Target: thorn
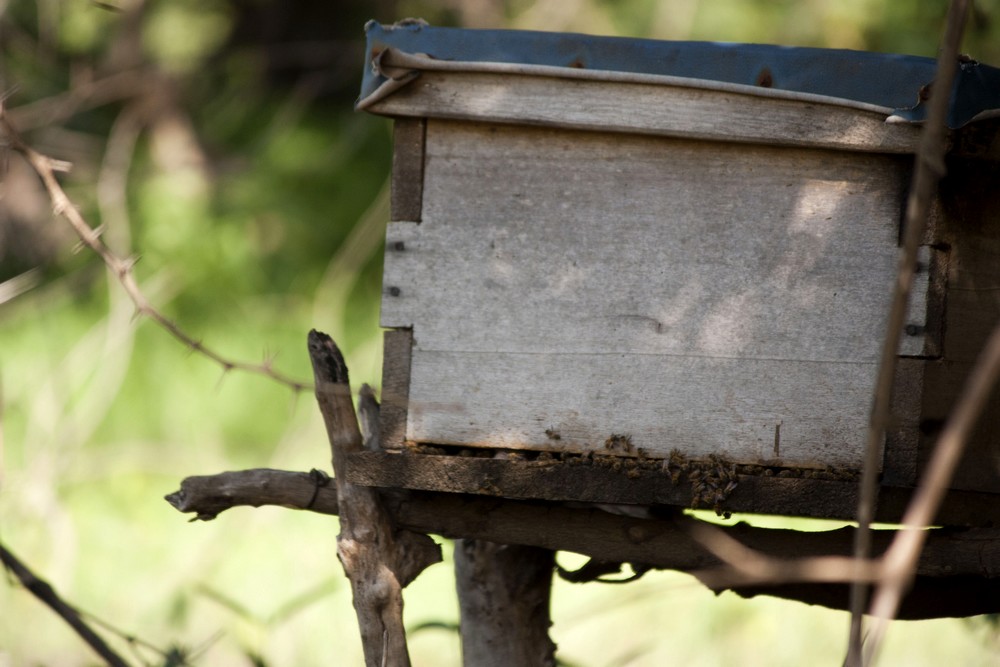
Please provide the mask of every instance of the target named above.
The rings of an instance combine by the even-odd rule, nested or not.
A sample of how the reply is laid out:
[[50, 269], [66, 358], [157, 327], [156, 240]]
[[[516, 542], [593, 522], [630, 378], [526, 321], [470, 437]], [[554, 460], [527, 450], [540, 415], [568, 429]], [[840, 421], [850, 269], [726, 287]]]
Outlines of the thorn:
[[71, 171], [73, 165], [70, 161], [59, 160], [51, 158], [46, 158], [46, 160], [50, 169], [55, 172], [66, 173]]
[[139, 260], [139, 256], [131, 256], [122, 260], [121, 260], [115, 268], [115, 272], [120, 279], [128, 275]]

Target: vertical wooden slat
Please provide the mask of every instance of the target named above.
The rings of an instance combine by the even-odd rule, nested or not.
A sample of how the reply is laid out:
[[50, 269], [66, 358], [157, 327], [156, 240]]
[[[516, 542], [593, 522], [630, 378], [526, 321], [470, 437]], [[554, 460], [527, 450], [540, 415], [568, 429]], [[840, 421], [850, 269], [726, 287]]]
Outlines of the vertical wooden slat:
[[426, 120], [421, 118], [397, 118], [394, 123], [394, 141], [391, 188], [391, 220], [396, 221], [405, 221], [420, 222], [422, 213], [425, 132]]
[[408, 414], [410, 375], [413, 335], [410, 329], [389, 330], [384, 333], [384, 345], [382, 405], [380, 415], [381, 446], [385, 449], [399, 449], [405, 439]]
[[945, 249], [929, 248], [929, 281], [927, 293], [927, 301], [925, 349], [925, 356], [938, 358], [944, 355], [943, 343], [945, 315], [945, 303], [947, 287], [947, 279], [949, 267], [949, 254]]
[[[423, 118], [397, 118], [394, 123], [390, 215], [392, 221], [420, 222], [422, 218], [426, 122]], [[384, 332], [384, 346], [382, 406], [380, 414], [381, 446], [386, 449], [399, 449], [405, 439], [408, 409], [412, 339], [412, 330], [403, 329]]]
[[883, 473], [882, 486], [911, 486], [916, 482], [919, 449], [921, 409], [923, 397], [925, 359], [902, 358], [897, 361], [896, 375], [893, 388], [892, 406], [891, 411], [894, 417], [893, 425], [887, 430], [883, 464]]

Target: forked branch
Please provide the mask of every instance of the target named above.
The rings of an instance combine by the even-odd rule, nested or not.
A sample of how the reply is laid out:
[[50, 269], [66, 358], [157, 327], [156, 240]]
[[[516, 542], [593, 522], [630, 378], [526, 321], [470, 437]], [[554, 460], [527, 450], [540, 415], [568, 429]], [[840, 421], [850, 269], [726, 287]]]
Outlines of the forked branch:
[[[370, 667], [410, 664], [402, 616], [402, 589], [426, 567], [441, 560], [440, 549], [428, 536], [396, 528], [375, 489], [348, 484], [345, 476], [347, 455], [363, 450], [363, 439], [351, 399], [348, 371], [341, 352], [329, 336], [312, 330], [308, 337], [308, 350], [313, 367], [317, 401], [326, 426], [332, 452], [341, 530], [338, 540], [338, 555], [352, 586], [354, 603], [360, 626], [366, 663]], [[375, 434], [369, 434], [369, 446], [376, 446], [371, 441]]]

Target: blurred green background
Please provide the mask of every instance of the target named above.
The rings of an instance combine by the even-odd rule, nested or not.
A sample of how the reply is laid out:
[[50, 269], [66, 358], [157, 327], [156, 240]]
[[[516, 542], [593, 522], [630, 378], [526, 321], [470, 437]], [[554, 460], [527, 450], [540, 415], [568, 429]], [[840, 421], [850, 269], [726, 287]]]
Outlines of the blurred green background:
[[[192, 335], [231, 359], [272, 362], [282, 373], [310, 381], [304, 334], [314, 327], [331, 333], [345, 351], [354, 384], [380, 382], [381, 334], [378, 325], [382, 233], [388, 213], [389, 122], [352, 112], [362, 67], [364, 21], [420, 16], [439, 26], [504, 27], [675, 39], [761, 42], [935, 55], [947, 3], [905, 0], [627, 0], [258, 1], [244, 0], [10, 0], [0, 3], [0, 95], [30, 144], [75, 166], [62, 180], [77, 206], [116, 252], [137, 257], [136, 275], [153, 302]], [[232, 510], [210, 523], [190, 523], [162, 500], [185, 476], [252, 467], [328, 469], [328, 445], [313, 399], [258, 375], [225, 372], [141, 318], [96, 257], [80, 248], [64, 220], [55, 217], [37, 179], [17, 155], [3, 153], [0, 210], [0, 540], [80, 608], [164, 651], [173, 646], [198, 649], [198, 665], [361, 665], [360, 644], [347, 584], [335, 556], [336, 519], [274, 508]], [[562, 660], [571, 665], [840, 665], [846, 640], [847, 615], [790, 602], [711, 595], [683, 574], [653, 573], [627, 587], [555, 583], [552, 632]], [[89, 665], [97, 661], [61, 620], [9, 579], [0, 589], [0, 665]], [[883, 665], [997, 665], [1000, 637], [987, 619], [894, 623]], [[444, 626], [458, 622], [453, 577], [447, 562], [427, 570], [407, 591], [406, 616], [416, 665], [459, 665], [458, 634]], [[963, 49], [984, 62], [1000, 64], [1000, 1], [977, 2]], [[113, 637], [113, 645], [138, 663], [164, 664], [157, 652]]]

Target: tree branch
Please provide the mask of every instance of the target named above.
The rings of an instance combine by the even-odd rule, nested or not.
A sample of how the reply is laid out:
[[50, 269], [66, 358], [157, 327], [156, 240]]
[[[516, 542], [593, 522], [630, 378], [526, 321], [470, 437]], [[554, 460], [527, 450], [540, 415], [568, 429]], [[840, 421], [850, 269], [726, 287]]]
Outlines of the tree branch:
[[[885, 337], [883, 342], [867, 438], [857, 517], [859, 524], [854, 549], [854, 557], [860, 561], [867, 559], [870, 553], [870, 525], [874, 516], [878, 484], [879, 456], [890, 418], [891, 398], [899, 346], [917, 262], [918, 248], [924, 237], [929, 209], [944, 171], [944, 157], [946, 149], [946, 121], [957, 62], [958, 52], [968, 7], [968, 0], [952, 0], [929, 105], [928, 115], [921, 133], [912, 185], [906, 206], [903, 246], [898, 259], [897, 274]], [[851, 621], [846, 667], [856, 667], [862, 664], [863, 613], [868, 591], [867, 584], [857, 579], [851, 589]]]
[[232, 360], [220, 354], [189, 335], [174, 322], [165, 316], [150, 303], [136, 281], [133, 272], [134, 259], [124, 259], [116, 255], [101, 239], [101, 229], [90, 226], [62, 188], [55, 176], [56, 172], [66, 172], [72, 167], [69, 163], [51, 158], [37, 152], [25, 143], [0, 102], [0, 125], [10, 147], [23, 155], [42, 180], [53, 205], [54, 212], [67, 220], [83, 244], [99, 256], [135, 305], [138, 314], [154, 321], [176, 339], [194, 351], [214, 361], [226, 371], [235, 370], [264, 375], [298, 392], [311, 388], [308, 384], [293, 379], [273, 369], [269, 363], [255, 364]]
[[[764, 594], [842, 609], [848, 609], [848, 586], [854, 576], [851, 552], [855, 528], [816, 532], [755, 528], [742, 524], [725, 527], [707, 526], [692, 519], [638, 519], [615, 515], [598, 509], [537, 502], [505, 500], [448, 493], [395, 492], [381, 497], [396, 527], [417, 532], [575, 552], [608, 562], [628, 562], [692, 573], [713, 591], [732, 590], [745, 597]], [[917, 585], [903, 601], [899, 617], [911, 618], [963, 616], [1000, 611], [1000, 529], [941, 529], [930, 531], [916, 567]], [[259, 469], [188, 478], [166, 499], [181, 512], [195, 512], [197, 519], [210, 519], [234, 505], [261, 506], [271, 504], [329, 514], [338, 513], [334, 485], [318, 486], [309, 473]], [[888, 548], [895, 531], [877, 531], [873, 536], [873, 551], [879, 555]], [[837, 570], [825, 569], [832, 562]], [[313, 507], [307, 506], [315, 493]], [[720, 534], [728, 541], [714, 539]], [[871, 581], [871, 570], [864, 577]]]
[[128, 667], [128, 663], [109, 647], [106, 643], [82, 618], [79, 612], [60, 597], [50, 584], [36, 576], [33, 572], [0, 543], [0, 562], [20, 581], [23, 586], [37, 598], [48, 606], [59, 616], [111, 667]]
[[[440, 548], [426, 535], [396, 529], [377, 492], [373, 489], [347, 483], [345, 474], [348, 455], [362, 450], [363, 442], [350, 394], [348, 370], [340, 351], [330, 337], [314, 330], [308, 336], [308, 349], [314, 372], [316, 396], [328, 433], [336, 478], [337, 499], [339, 504], [341, 533], [338, 537], [338, 555], [352, 586], [355, 609], [359, 620], [366, 663], [370, 667], [385, 665], [410, 665], [402, 616], [402, 589], [426, 567], [441, 560]], [[364, 392], [369, 411], [374, 400], [369, 392]], [[373, 446], [371, 434], [368, 445]]]
[[1000, 325], [993, 330], [984, 350], [979, 356], [966, 386], [937, 443], [922, 479], [903, 519], [905, 529], [899, 532], [885, 556], [885, 575], [879, 584], [872, 601], [870, 612], [875, 619], [866, 652], [866, 663], [873, 659], [884, 636], [888, 622], [895, 614], [905, 591], [912, 583], [915, 568], [928, 537], [925, 527], [931, 523], [944, 497], [972, 430], [976, 424], [1000, 376]]
[[309, 473], [284, 471], [271, 469], [254, 469], [250, 470], [226, 472], [213, 475], [188, 477], [181, 482], [181, 488], [164, 498], [180, 512], [196, 512], [195, 520], [210, 521], [225, 510], [238, 506], [258, 507], [271, 505], [335, 515], [339, 513], [336, 486], [330, 484], [330, 477], [318, 470]]

